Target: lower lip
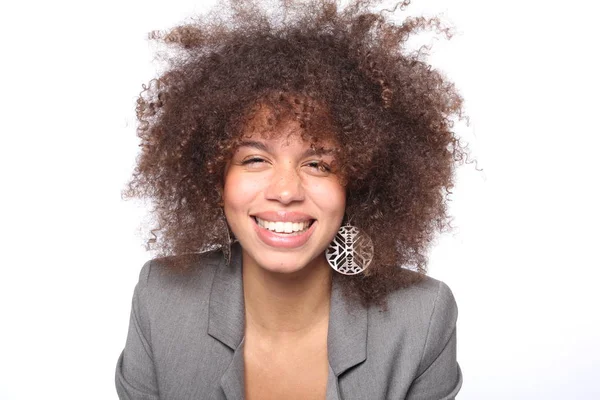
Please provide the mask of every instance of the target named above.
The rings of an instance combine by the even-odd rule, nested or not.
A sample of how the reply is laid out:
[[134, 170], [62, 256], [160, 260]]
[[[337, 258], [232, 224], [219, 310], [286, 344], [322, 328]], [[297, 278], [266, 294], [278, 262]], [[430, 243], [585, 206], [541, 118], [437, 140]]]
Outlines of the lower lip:
[[257, 224], [255, 219], [251, 217], [254, 223], [255, 230], [259, 238], [266, 244], [272, 247], [285, 248], [296, 248], [305, 244], [313, 233], [317, 222], [315, 220], [308, 229], [301, 234], [293, 235], [273, 232], [267, 229], [261, 227]]

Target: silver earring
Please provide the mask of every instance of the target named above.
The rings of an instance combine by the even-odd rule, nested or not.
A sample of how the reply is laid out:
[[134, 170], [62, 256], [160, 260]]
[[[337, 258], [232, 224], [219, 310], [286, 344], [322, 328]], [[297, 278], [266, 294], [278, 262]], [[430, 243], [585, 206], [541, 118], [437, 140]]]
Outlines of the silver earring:
[[366, 270], [373, 258], [374, 252], [373, 243], [371, 239], [366, 233], [348, 223], [341, 227], [326, 251], [326, 257], [327, 261], [332, 268], [338, 272], [345, 275], [356, 275]]

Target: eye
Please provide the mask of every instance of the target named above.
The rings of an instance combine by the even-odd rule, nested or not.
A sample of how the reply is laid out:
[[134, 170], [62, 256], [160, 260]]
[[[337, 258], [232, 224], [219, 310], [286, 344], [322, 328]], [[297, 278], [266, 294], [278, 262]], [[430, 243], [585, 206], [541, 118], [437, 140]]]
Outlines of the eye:
[[330, 166], [326, 163], [322, 161], [320, 161], [314, 160], [316, 161], [311, 161], [305, 164], [307, 166], [311, 169], [315, 171], [317, 173], [321, 175], [325, 175], [330, 174], [332, 170]]
[[262, 170], [266, 167], [268, 162], [265, 158], [257, 156], [249, 156], [241, 161], [240, 164], [242, 166], [249, 170]]
[[259, 157], [253, 156], [242, 161], [241, 164], [244, 165], [248, 165], [261, 163], [265, 162], [265, 160]]

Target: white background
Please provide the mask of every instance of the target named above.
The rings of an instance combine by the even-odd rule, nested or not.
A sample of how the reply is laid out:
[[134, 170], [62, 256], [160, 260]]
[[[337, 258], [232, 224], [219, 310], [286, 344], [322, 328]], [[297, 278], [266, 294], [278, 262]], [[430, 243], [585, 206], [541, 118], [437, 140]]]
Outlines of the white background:
[[[408, 13], [442, 14], [458, 31], [453, 41], [435, 40], [431, 62], [455, 81], [464, 97], [471, 124], [458, 130], [469, 143], [481, 173], [471, 164], [460, 169], [451, 207], [456, 230], [441, 237], [431, 254], [431, 275], [449, 283], [459, 304], [459, 359], [465, 378], [459, 399], [600, 399], [600, 340], [598, 229], [600, 223], [597, 196], [600, 100], [597, 15], [593, 1], [535, 1], [415, 0]], [[200, 1], [18, 1], [0, 4], [0, 399], [116, 399], [113, 381], [115, 362], [125, 342], [131, 296], [141, 264], [151, 256], [144, 249], [137, 228], [144, 214], [139, 206], [121, 201], [120, 193], [133, 167], [137, 149], [133, 106], [142, 84], [154, 76], [153, 52], [146, 38], [149, 30], [169, 28], [207, 7]]]

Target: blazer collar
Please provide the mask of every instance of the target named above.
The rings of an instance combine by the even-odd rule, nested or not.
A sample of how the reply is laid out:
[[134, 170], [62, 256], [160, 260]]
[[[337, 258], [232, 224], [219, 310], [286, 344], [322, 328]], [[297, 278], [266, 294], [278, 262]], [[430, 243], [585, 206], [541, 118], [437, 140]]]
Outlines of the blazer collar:
[[330, 366], [337, 377], [350, 368], [366, 360], [367, 354], [368, 309], [357, 303], [348, 303], [342, 292], [342, 290], [339, 280], [346, 277], [334, 275], [332, 285], [329, 326], [328, 331], [328, 355]]
[[208, 334], [234, 350], [238, 348], [244, 336], [245, 314], [242, 278], [242, 261], [241, 248], [237, 242], [232, 246], [231, 253], [231, 259], [229, 265], [222, 259], [214, 278], [210, 296], [209, 307]]
[[[239, 353], [239, 347], [243, 340], [245, 319], [242, 277], [242, 252], [239, 243], [232, 245], [230, 265], [222, 260], [214, 278], [209, 303], [208, 334]], [[344, 297], [339, 282], [344, 276], [333, 276], [328, 335], [328, 355], [330, 366], [337, 377], [350, 368], [366, 360], [367, 352], [368, 309], [358, 304], [349, 304]]]

